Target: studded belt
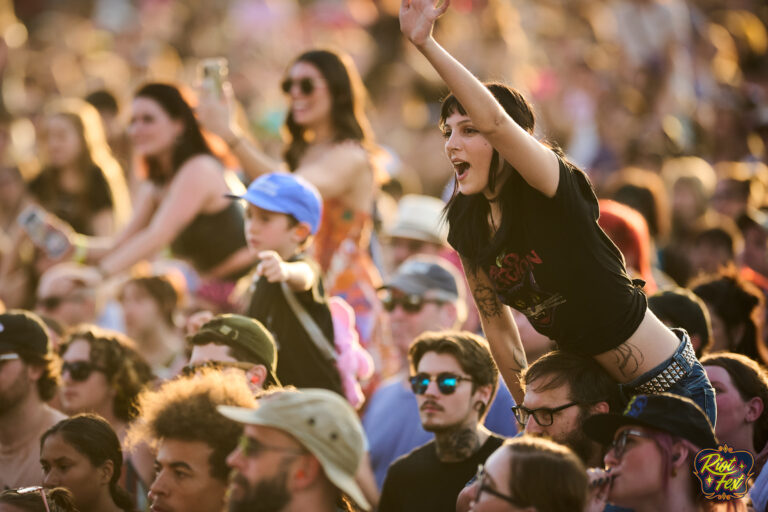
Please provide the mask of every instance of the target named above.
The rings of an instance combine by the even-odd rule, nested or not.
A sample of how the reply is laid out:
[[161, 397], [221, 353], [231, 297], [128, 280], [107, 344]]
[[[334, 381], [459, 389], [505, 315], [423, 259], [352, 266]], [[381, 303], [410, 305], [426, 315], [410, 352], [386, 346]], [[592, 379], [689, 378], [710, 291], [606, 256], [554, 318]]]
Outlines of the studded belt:
[[[635, 392], [647, 394], [653, 394], [665, 392], [684, 377], [689, 371], [680, 365], [674, 358], [663, 370], [651, 379], [635, 388]], [[691, 342], [686, 340], [682, 355], [689, 366], [693, 366], [697, 360]]]

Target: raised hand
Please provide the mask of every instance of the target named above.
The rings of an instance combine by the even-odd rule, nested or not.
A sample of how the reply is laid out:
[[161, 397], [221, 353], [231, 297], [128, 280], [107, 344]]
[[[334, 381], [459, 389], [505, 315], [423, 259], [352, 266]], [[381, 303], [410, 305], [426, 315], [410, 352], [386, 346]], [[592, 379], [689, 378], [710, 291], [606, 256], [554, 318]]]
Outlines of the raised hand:
[[230, 145], [237, 135], [233, 129], [232, 114], [234, 107], [234, 97], [230, 82], [223, 83], [223, 96], [219, 97], [201, 88], [198, 90], [199, 100], [196, 112], [198, 120], [205, 129], [224, 139]]
[[446, 11], [450, 3], [450, 0], [402, 0], [399, 16], [401, 30], [408, 39], [417, 46], [423, 45], [431, 36], [435, 21]]

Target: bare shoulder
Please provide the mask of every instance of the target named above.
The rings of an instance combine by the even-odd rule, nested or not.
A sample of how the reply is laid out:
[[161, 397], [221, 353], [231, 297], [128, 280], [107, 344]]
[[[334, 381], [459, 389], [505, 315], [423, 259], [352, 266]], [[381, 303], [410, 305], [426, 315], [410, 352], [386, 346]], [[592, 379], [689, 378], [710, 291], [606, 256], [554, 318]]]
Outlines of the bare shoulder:
[[365, 149], [359, 141], [351, 140], [346, 140], [333, 145], [329, 153], [332, 153], [335, 158], [344, 158], [344, 160], [350, 164], [365, 165], [369, 165], [370, 156], [369, 152]]
[[176, 176], [180, 180], [186, 181], [190, 180], [199, 181], [197, 180], [221, 179], [223, 169], [221, 163], [214, 157], [210, 155], [202, 154], [190, 158], [181, 166]]

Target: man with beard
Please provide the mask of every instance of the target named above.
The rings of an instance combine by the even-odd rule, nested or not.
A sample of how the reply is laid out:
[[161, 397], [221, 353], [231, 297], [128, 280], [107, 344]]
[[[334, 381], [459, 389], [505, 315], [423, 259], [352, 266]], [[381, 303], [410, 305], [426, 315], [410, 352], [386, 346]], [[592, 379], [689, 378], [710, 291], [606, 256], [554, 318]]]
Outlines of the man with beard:
[[587, 467], [602, 466], [603, 448], [588, 438], [582, 429], [583, 423], [588, 417], [595, 414], [621, 410], [622, 398], [617, 384], [594, 359], [560, 351], [552, 351], [531, 364], [523, 373], [521, 383], [525, 392], [523, 404], [513, 408], [517, 421], [527, 434], [547, 437], [572, 449], [582, 460]]
[[206, 369], [188, 378], [179, 378], [167, 382], [155, 391], [146, 391], [139, 396], [140, 420], [134, 423], [128, 435], [130, 445], [145, 442], [155, 449], [155, 477], [148, 494], [152, 512], [221, 512], [226, 508], [225, 497], [228, 480], [227, 456], [235, 447], [242, 432], [242, 425], [219, 415], [215, 407], [222, 405], [252, 407], [256, 401], [238, 369], [219, 371]]
[[41, 485], [42, 477], [39, 461], [40, 449], [39, 439], [44, 432], [66, 416], [48, 406], [45, 402], [52, 399], [57, 389], [58, 374], [47, 333], [41, 319], [32, 313], [20, 310], [12, 310], [0, 316], [0, 490], [25, 486]]
[[232, 467], [229, 512], [329, 512], [358, 510], [353, 504], [364, 510], [371, 509], [355, 479], [355, 473], [360, 464], [364, 449], [364, 434], [356, 413], [346, 401], [336, 393], [322, 389], [305, 388], [300, 391], [291, 389], [268, 392], [260, 398], [258, 407], [254, 409], [222, 406], [218, 408], [222, 415], [245, 425], [243, 436], [236, 450], [228, 457], [227, 462]]
[[380, 512], [398, 511], [455, 510], [458, 493], [492, 452], [502, 444], [503, 438], [496, 436], [482, 426], [482, 421], [495, 394], [498, 382], [498, 372], [485, 339], [468, 332], [445, 331], [424, 333], [415, 340], [408, 353], [412, 374], [410, 381], [412, 390], [416, 396], [423, 428], [435, 435], [434, 439], [395, 461], [390, 467], [384, 482], [379, 507]]

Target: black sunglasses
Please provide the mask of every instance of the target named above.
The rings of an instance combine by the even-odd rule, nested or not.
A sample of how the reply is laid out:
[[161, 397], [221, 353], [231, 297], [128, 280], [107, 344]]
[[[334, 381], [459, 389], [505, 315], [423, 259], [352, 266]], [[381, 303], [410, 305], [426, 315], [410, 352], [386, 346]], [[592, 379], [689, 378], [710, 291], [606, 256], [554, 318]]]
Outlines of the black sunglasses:
[[574, 401], [555, 408], [547, 408], [529, 409], [523, 405], [515, 406], [511, 408], [518, 423], [523, 427], [527, 424], [529, 417], [532, 416], [538, 425], [545, 427], [553, 425], [553, 417], [555, 413], [578, 404], [580, 403]]
[[410, 382], [412, 390], [415, 394], [420, 395], [424, 394], [432, 381], [436, 381], [439, 390], [442, 394], [447, 395], [453, 394], [461, 381], [473, 381], [470, 377], [461, 376], [448, 372], [442, 372], [435, 376], [424, 373], [420, 373], [410, 377]]
[[396, 297], [391, 294], [386, 294], [381, 299], [381, 303], [386, 311], [393, 312], [397, 305], [401, 306], [405, 312], [412, 313], [416, 313], [420, 311], [425, 304], [429, 303], [440, 304], [444, 304], [446, 301], [435, 299], [425, 298], [419, 295], [411, 294], [400, 297]]
[[288, 453], [296, 455], [301, 455], [307, 452], [299, 448], [283, 447], [268, 445], [261, 442], [255, 438], [243, 435], [239, 438], [238, 447], [246, 457], [253, 458], [257, 457], [262, 453], [266, 451], [275, 451]]
[[284, 93], [289, 94], [294, 84], [297, 83], [302, 94], [305, 95], [309, 95], [313, 93], [316, 87], [315, 82], [312, 78], [302, 78], [295, 81], [291, 78], [287, 78], [282, 82], [281, 87]]
[[98, 366], [88, 361], [67, 361], [62, 364], [61, 369], [61, 374], [68, 372], [73, 381], [80, 382], [87, 380], [94, 371], [98, 371], [106, 374], [106, 369]]

